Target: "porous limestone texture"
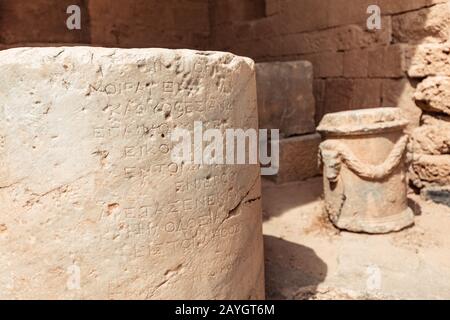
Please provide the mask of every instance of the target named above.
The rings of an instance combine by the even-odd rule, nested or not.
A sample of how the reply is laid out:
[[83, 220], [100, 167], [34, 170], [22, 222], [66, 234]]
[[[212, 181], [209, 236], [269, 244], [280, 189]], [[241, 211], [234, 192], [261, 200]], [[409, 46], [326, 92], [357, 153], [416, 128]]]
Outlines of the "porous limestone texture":
[[428, 77], [418, 85], [414, 98], [418, 101], [421, 107], [427, 111], [436, 112], [445, 114], [450, 115], [450, 77], [437, 76], [435, 77]]
[[259, 165], [205, 165], [173, 162], [170, 154], [175, 144], [169, 139], [175, 127], [193, 130], [193, 121], [202, 121], [205, 128], [257, 128], [257, 116], [254, 62], [228, 53], [157, 49], [115, 49], [80, 47], [61, 48], [19, 48], [0, 52], [0, 279], [0, 299], [241, 299], [264, 298], [263, 263]]
[[[411, 140], [408, 150], [411, 158], [411, 164], [409, 168], [409, 178], [415, 187], [422, 189], [421, 192], [427, 199], [438, 199], [439, 203], [444, 203], [439, 199], [447, 195], [450, 187], [450, 118], [445, 115], [436, 115], [438, 114], [429, 115], [425, 114], [422, 118], [422, 125], [412, 131]], [[435, 193], [440, 196], [434, 197]], [[440, 192], [441, 189], [446, 191]]]
[[407, 191], [405, 157], [408, 137], [402, 133], [408, 122], [400, 116], [398, 109], [394, 108], [377, 108], [371, 109], [339, 112], [325, 115], [317, 129], [326, 139], [319, 147], [320, 160], [323, 165], [324, 193], [324, 205], [330, 219], [338, 228], [356, 232], [383, 233], [400, 230], [413, 223], [413, 212], [407, 205], [406, 197]]

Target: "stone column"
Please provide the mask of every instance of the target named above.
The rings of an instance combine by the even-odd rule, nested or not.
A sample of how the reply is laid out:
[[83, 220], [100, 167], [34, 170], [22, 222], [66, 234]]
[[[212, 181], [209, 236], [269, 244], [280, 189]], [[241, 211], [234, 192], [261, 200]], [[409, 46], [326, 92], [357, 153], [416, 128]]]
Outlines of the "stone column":
[[398, 108], [377, 108], [371, 109], [347, 111], [328, 114], [324, 116], [317, 130], [327, 139], [320, 145], [320, 160], [323, 165], [325, 208], [331, 220], [338, 228], [356, 232], [383, 233], [400, 230], [413, 224], [413, 212], [407, 205], [407, 190], [405, 156], [408, 137], [402, 133], [408, 122], [399, 115]]
[[171, 134], [175, 128], [193, 129], [193, 121], [202, 121], [204, 128], [217, 128], [222, 132], [227, 128], [257, 128], [257, 116], [254, 65], [251, 60], [226, 53], [155, 49], [115, 49], [79, 47], [75, 48], [22, 48], [0, 51], [0, 298], [63, 299], [247, 299], [264, 297], [259, 165], [211, 165], [173, 162]]

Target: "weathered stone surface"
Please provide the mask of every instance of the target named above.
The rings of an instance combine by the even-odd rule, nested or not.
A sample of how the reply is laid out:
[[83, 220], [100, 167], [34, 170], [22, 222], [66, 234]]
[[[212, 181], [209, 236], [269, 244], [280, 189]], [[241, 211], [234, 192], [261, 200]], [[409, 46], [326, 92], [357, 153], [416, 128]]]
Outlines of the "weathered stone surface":
[[368, 77], [369, 57], [367, 48], [362, 50], [349, 50], [344, 53], [344, 76], [350, 78], [364, 78]]
[[405, 173], [406, 169], [404, 159], [407, 143], [407, 136], [403, 135], [403, 129], [407, 126], [407, 121], [401, 117], [397, 108], [377, 108], [375, 109], [347, 111], [325, 115], [317, 129], [327, 138], [319, 147], [320, 160], [323, 166], [324, 194], [324, 201], [325, 209], [330, 219], [338, 228], [356, 232], [383, 233], [400, 230], [413, 223], [413, 213], [408, 207], [406, 201], [406, 194], [407, 190]]
[[350, 79], [326, 79], [325, 86], [326, 86], [325, 93], [325, 99], [324, 106], [323, 110], [324, 114], [329, 113], [346, 110], [348, 110], [350, 105], [352, 104], [353, 90], [353, 81]]
[[450, 36], [450, 6], [446, 3], [415, 11], [409, 12], [399, 15], [394, 16], [392, 19], [392, 29], [393, 37], [397, 42], [410, 43], [446, 42]]
[[[327, 19], [329, 2], [325, 1], [306, 0], [302, 1], [280, 1], [280, 10], [284, 13], [278, 17], [277, 21], [280, 32], [285, 34], [323, 29], [327, 27]], [[314, 12], [314, 15], [306, 15], [305, 12]]]
[[[340, 51], [373, 47], [384, 45], [388, 45], [391, 41], [391, 17], [382, 17], [382, 29], [377, 32], [371, 32], [366, 29], [366, 23], [362, 24], [352, 24], [344, 26], [311, 32], [304, 32], [285, 35], [281, 34], [276, 34], [270, 35], [272, 41], [281, 47], [282, 54], [302, 54]], [[263, 31], [254, 30], [253, 36], [258, 38], [266, 35]], [[259, 24], [250, 24], [255, 29]]]
[[406, 55], [406, 60], [407, 72], [410, 77], [422, 77], [436, 75], [450, 76], [450, 44], [422, 44], [424, 45], [409, 46], [405, 53]]
[[421, 118], [421, 123], [424, 125], [435, 125], [439, 126], [444, 125], [450, 125], [450, 117], [449, 115], [439, 114], [433, 113], [435, 114], [430, 114], [424, 113], [422, 117]]
[[[29, 43], [89, 43], [90, 39], [89, 28], [89, 16], [87, 12], [87, 7], [83, 4], [87, 1], [81, 0], [38, 0], [28, 1], [2, 0], [0, 3], [0, 43], [6, 44]], [[70, 5], [78, 5], [80, 9], [82, 28], [79, 30], [69, 30], [66, 25], [66, 19], [70, 16], [65, 12]]]
[[280, 134], [286, 136], [298, 134], [310, 133], [315, 131], [315, 103], [313, 93], [313, 71], [311, 63], [306, 61], [289, 61], [287, 62], [276, 62], [260, 63], [256, 64], [257, 94], [258, 98], [259, 124], [261, 128], [280, 129]]
[[315, 120], [316, 124], [318, 124], [322, 118], [324, 114], [324, 106], [325, 96], [326, 84], [325, 80], [321, 79], [315, 79], [313, 84], [313, 88], [315, 100], [316, 109], [315, 116]]
[[415, 100], [419, 102], [419, 104], [424, 110], [443, 113], [450, 115], [450, 77], [435, 76], [437, 77], [428, 77], [417, 86], [417, 89], [414, 95]]
[[194, 120], [202, 121], [209, 127], [257, 128], [257, 116], [254, 65], [251, 60], [226, 53], [157, 49], [115, 49], [77, 47], [73, 48], [20, 48], [0, 52], [0, 182], [0, 226], [0, 298], [155, 299], [179, 298], [230, 299], [264, 298], [264, 294], [259, 165], [210, 165], [176, 164], [171, 159], [171, 133], [174, 127], [192, 129]]
[[353, 82], [353, 93], [351, 102], [350, 107], [352, 109], [371, 108], [375, 108], [380, 107], [381, 99], [381, 87], [382, 81], [379, 79], [354, 79]]
[[366, 21], [367, 17], [366, 11], [369, 5], [377, 5], [380, 7], [382, 15], [389, 14], [394, 14], [419, 9], [433, 4], [445, 2], [447, 0], [368, 0], [330, 0], [328, 8], [328, 23], [330, 26], [361, 22]]
[[300, 56], [302, 60], [310, 61], [313, 65], [314, 71], [314, 77], [318, 78], [335, 77], [342, 77], [344, 72], [344, 54], [341, 52], [324, 52], [322, 53], [308, 54]]
[[432, 199], [434, 192], [428, 193], [425, 189], [449, 185], [450, 178], [450, 117], [445, 115], [432, 114], [434, 115], [424, 114], [422, 118], [422, 125], [414, 130], [411, 135], [411, 140], [409, 145], [409, 149], [411, 161], [409, 172], [410, 179], [415, 186], [422, 189], [422, 193], [427, 195], [426, 198]]
[[351, 109], [372, 108], [380, 107], [381, 99], [381, 89], [382, 79], [374, 79], [362, 78], [360, 79], [327, 79], [326, 82], [324, 109], [324, 113], [329, 113], [347, 110]]
[[97, 0], [88, 2], [91, 25], [91, 44], [105, 46], [136, 47], [161, 47], [178, 48], [182, 47], [195, 48], [205, 48], [208, 42], [209, 26], [208, 3], [205, 1], [171, 0], [160, 1], [156, 0], [129, 0], [126, 5], [120, 1]]
[[369, 50], [369, 66], [368, 73], [369, 77], [397, 78], [405, 76], [406, 64], [405, 53], [407, 46], [400, 44], [396, 44], [383, 47], [380, 47]]
[[[445, 3], [449, 0], [399, 0], [395, 1], [389, 0], [377, 0], [380, 4], [382, 11], [387, 14], [393, 14], [405, 12], [419, 9], [431, 6], [435, 4]], [[357, 1], [359, 0], [352, 0]]]
[[280, 165], [278, 174], [274, 176], [266, 176], [277, 183], [281, 183], [304, 180], [316, 176], [320, 174], [317, 162], [318, 147], [321, 141], [321, 136], [317, 133], [293, 137], [280, 140], [280, 155], [279, 159]]
[[430, 186], [443, 186], [450, 185], [450, 154], [439, 155], [413, 154], [412, 162], [410, 168], [410, 178], [414, 185], [420, 188]]
[[419, 127], [414, 130], [411, 135], [411, 139], [410, 143], [411, 147], [411, 151], [416, 154], [424, 154], [435, 155], [446, 154], [450, 156], [450, 123], [440, 120], [436, 119], [432, 124], [426, 124]]

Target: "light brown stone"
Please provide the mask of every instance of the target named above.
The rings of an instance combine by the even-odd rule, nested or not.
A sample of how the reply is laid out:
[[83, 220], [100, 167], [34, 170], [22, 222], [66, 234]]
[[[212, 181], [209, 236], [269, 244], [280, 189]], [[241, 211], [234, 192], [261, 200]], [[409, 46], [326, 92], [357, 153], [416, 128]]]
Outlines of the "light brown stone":
[[315, 106], [313, 92], [313, 71], [311, 63], [306, 61], [290, 61], [286, 62], [274, 62], [260, 63], [256, 64], [257, 93], [258, 99], [259, 127], [264, 128], [279, 129], [282, 136], [290, 136], [298, 134], [310, 133], [315, 131]]
[[200, 165], [175, 163], [171, 155], [173, 144], [170, 138], [174, 128], [192, 129], [194, 121], [203, 121], [207, 127], [257, 129], [257, 114], [254, 64], [251, 60], [227, 53], [158, 49], [114, 49], [79, 47], [63, 48], [23, 48], [0, 51], [0, 103], [1, 107], [0, 132], [0, 214], [0, 224], [5, 228], [0, 234], [0, 284], [8, 283], [0, 291], [0, 298], [7, 299], [238, 299], [264, 298], [264, 279], [260, 195], [260, 165]]
[[431, 121], [427, 117], [426, 123], [423, 125], [417, 128], [412, 132], [410, 144], [411, 152], [415, 154], [424, 154], [435, 155], [446, 154], [450, 156], [450, 122], [449, 122], [435, 118]]
[[419, 126], [422, 113], [422, 110], [416, 104], [413, 97], [415, 92], [414, 83], [412, 83], [411, 79], [405, 78], [400, 79], [382, 79], [382, 107], [395, 107], [399, 108], [403, 115], [409, 122], [405, 132], [410, 133], [415, 128]]
[[344, 110], [348, 110], [351, 103], [353, 92], [353, 81], [349, 79], [327, 79], [326, 82], [324, 110], [324, 114], [327, 113], [335, 112]]
[[368, 50], [349, 50], [344, 53], [344, 76], [350, 78], [366, 78], [368, 75], [369, 59]]
[[209, 27], [208, 2], [202, 1], [174, 0], [159, 1], [155, 0], [129, 0], [126, 5], [119, 1], [97, 0], [88, 2], [90, 21], [91, 45], [127, 47], [158, 47], [179, 48], [185, 47], [199, 49], [206, 47], [208, 41]]
[[[84, 44], [89, 43], [90, 39], [89, 30], [89, 16], [83, 0], [38, 0], [28, 1], [2, 0], [0, 3], [0, 42], [7, 45], [29, 43], [77, 43]], [[69, 16], [66, 11], [70, 5], [79, 5], [81, 12], [81, 29], [69, 30], [66, 25], [66, 21]]]
[[369, 5], [379, 5], [382, 15], [393, 14], [415, 10], [438, 3], [442, 3], [447, 0], [366, 0], [333, 0], [329, 1], [328, 12], [328, 25], [330, 26], [343, 25], [351, 23], [366, 22], [368, 15], [366, 12]]
[[325, 52], [322, 53], [302, 55], [300, 59], [309, 61], [313, 64], [314, 72], [314, 77], [319, 78], [338, 77], [342, 77], [344, 73], [344, 66], [343, 62], [344, 54], [341, 52]]
[[445, 125], [450, 125], [450, 117], [449, 115], [441, 114], [435, 114], [437, 113], [430, 114], [424, 113], [422, 117], [421, 118], [421, 124], [426, 125], [434, 125], [438, 126]]
[[368, 73], [369, 77], [396, 78], [402, 77], [405, 75], [406, 65], [405, 53], [406, 47], [401, 44], [396, 44], [383, 47], [379, 47], [374, 49], [369, 50], [369, 68]]
[[326, 139], [320, 146], [320, 160], [323, 166], [324, 196], [324, 203], [325, 209], [330, 219], [338, 228], [356, 232], [383, 233], [400, 230], [413, 223], [413, 212], [407, 207], [406, 198], [407, 191], [404, 159], [407, 143], [407, 136], [402, 133], [408, 122], [402, 118], [396, 108], [376, 108], [378, 109], [346, 111], [325, 115], [317, 129]]
[[316, 111], [315, 116], [315, 120], [316, 124], [318, 124], [323, 116], [324, 114], [324, 103], [325, 99], [326, 81], [322, 79], [315, 79], [313, 85], [313, 90], [315, 99]]
[[417, 102], [419, 102], [420, 107], [428, 111], [443, 113], [450, 115], [450, 77], [444, 77], [439, 76], [435, 77], [428, 77], [418, 85], [414, 97]]
[[410, 77], [421, 77], [436, 75], [450, 76], [450, 44], [422, 44], [424, 45], [409, 46], [405, 53], [406, 53], [406, 60], [407, 72]]
[[319, 175], [320, 171], [318, 168], [317, 159], [318, 147], [321, 141], [321, 136], [317, 133], [293, 137], [280, 140], [279, 165], [279, 170], [277, 175], [273, 176], [268, 176], [266, 177], [278, 183], [283, 183], [304, 180]]
[[[302, 54], [317, 53], [329, 51], [331, 52], [357, 49], [373, 47], [383, 45], [388, 45], [391, 41], [391, 28], [390, 17], [383, 17], [382, 22], [383, 28], [377, 32], [373, 32], [366, 30], [365, 24], [355, 24], [322, 30], [310, 32], [295, 33], [286, 35], [280, 34], [269, 34], [255, 30], [252, 34], [257, 39], [268, 36], [279, 46], [281, 46], [281, 54]], [[249, 25], [252, 27], [258, 26], [258, 23]]]
[[379, 79], [355, 79], [353, 82], [353, 93], [350, 107], [351, 109], [372, 108], [376, 108], [380, 107], [381, 99], [381, 87], [382, 81]]
[[399, 15], [393, 16], [392, 21], [392, 29], [393, 37], [397, 42], [410, 43], [415, 43], [446, 42], [450, 36], [450, 5], [444, 3], [420, 10], [409, 12]]
[[[441, 3], [445, 3], [449, 0], [399, 0], [395, 1], [389, 0], [378, 0], [382, 9], [382, 12], [386, 14], [393, 14], [405, 12], [419, 9]], [[353, 0], [356, 1], [358, 0]]]
[[[327, 12], [329, 4], [328, 1], [304, 0], [302, 1], [280, 1], [280, 4], [283, 14], [278, 17], [278, 22], [280, 31], [285, 34], [290, 33], [303, 32], [327, 28], [327, 18], [328, 12]], [[304, 13], [307, 12], [315, 13], [310, 15]]]
[[413, 154], [412, 162], [409, 171], [411, 180], [416, 187], [420, 188], [432, 186], [446, 186], [450, 185], [450, 155], [447, 154], [441, 155]]
[[381, 79], [367, 79], [362, 78], [360, 79], [327, 79], [325, 92], [324, 113], [328, 113], [347, 110], [351, 109], [372, 108], [380, 107], [381, 99]]

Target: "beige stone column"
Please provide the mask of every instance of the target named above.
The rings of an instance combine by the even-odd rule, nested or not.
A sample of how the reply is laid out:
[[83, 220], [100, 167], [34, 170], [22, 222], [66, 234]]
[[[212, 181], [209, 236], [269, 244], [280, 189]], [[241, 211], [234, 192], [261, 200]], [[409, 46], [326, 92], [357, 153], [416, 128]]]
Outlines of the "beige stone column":
[[252, 60], [227, 53], [156, 49], [114, 49], [80, 47], [76, 48], [20, 48], [0, 52], [0, 298], [93, 299], [243, 299], [264, 297], [259, 165], [200, 165], [172, 162], [171, 151], [175, 145], [169, 137], [176, 127], [192, 130], [194, 121], [202, 121], [205, 128], [217, 128], [223, 132], [226, 128], [257, 128], [257, 116], [254, 67]]

